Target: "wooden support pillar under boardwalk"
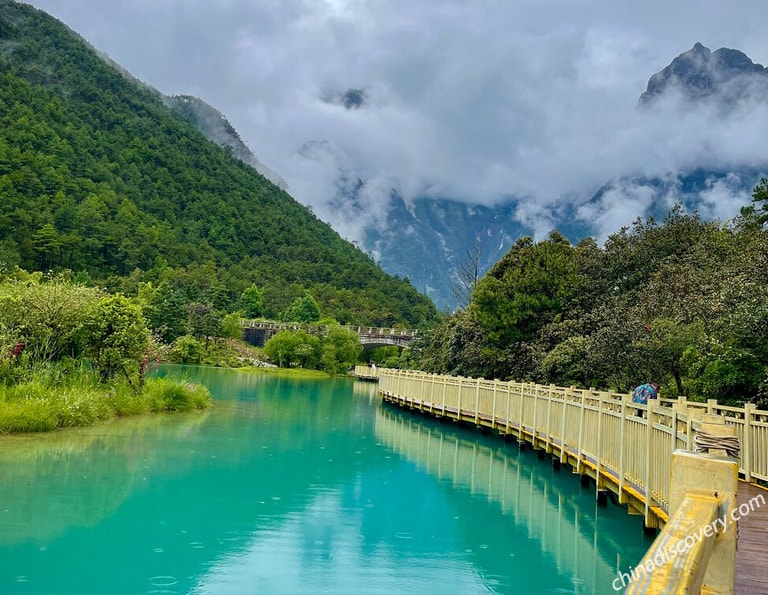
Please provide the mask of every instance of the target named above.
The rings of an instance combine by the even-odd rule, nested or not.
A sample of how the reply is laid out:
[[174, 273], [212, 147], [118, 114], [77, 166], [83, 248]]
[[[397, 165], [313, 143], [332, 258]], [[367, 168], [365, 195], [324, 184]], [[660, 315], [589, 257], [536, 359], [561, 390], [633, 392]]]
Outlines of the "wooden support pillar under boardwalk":
[[608, 490], [604, 489], [596, 489], [596, 501], [598, 505], [603, 507], [607, 506], [608, 502]]

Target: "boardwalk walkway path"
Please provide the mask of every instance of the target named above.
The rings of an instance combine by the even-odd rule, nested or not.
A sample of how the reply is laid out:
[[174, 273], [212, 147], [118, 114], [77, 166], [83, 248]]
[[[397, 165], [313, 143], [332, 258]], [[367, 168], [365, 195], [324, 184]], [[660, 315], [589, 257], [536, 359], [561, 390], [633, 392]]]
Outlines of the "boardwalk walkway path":
[[768, 595], [768, 490], [759, 487], [745, 482], [739, 482], [738, 499], [740, 505], [748, 502], [754, 498], [764, 497], [764, 503], [739, 521], [739, 534], [737, 550], [734, 591], [735, 595]]
[[[581, 389], [441, 376], [419, 372], [378, 369], [373, 376], [378, 376], [383, 399], [404, 408], [497, 431], [504, 436], [514, 436], [531, 444], [559, 462], [570, 465], [576, 473], [591, 477], [595, 481], [598, 497], [610, 489], [632, 510], [643, 515], [646, 527], [660, 527], [669, 520], [670, 464], [674, 449], [691, 452], [702, 415], [722, 419], [723, 427], [732, 426], [741, 443], [740, 472], [749, 480], [768, 481], [768, 411], [758, 411], [752, 404], [740, 408], [721, 406], [715, 400], [704, 403], [663, 399], [643, 405], [632, 403], [626, 395]], [[768, 595], [768, 491], [748, 482], [740, 482], [738, 488], [739, 505], [747, 505], [751, 512], [741, 515], [733, 592], [742, 595]], [[358, 376], [367, 371], [359, 367]]]

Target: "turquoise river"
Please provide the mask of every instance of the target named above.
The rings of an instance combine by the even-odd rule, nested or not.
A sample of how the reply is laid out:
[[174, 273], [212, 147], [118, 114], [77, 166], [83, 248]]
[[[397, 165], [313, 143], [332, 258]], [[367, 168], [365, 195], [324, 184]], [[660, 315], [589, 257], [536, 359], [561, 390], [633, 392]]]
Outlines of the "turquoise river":
[[641, 521], [614, 504], [598, 508], [592, 489], [581, 488], [579, 477], [501, 439], [382, 406], [373, 384], [347, 379], [305, 380], [279, 378], [223, 369], [167, 366], [157, 372], [207, 384], [216, 401], [207, 413], [147, 416], [64, 432], [0, 438], [0, 594], [349, 594], [612, 593], [617, 574], [638, 561], [651, 542], [643, 534]]

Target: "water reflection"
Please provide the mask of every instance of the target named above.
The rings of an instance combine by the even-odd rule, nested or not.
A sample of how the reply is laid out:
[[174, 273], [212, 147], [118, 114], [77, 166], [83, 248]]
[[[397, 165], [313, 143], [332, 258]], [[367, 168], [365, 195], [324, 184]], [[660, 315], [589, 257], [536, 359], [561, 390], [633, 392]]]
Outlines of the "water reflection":
[[[95, 525], [118, 508], [123, 501], [145, 480], [149, 469], [156, 473], [184, 473], [185, 464], [162, 465], [167, 459], [149, 446], [159, 434], [173, 441], [188, 435], [204, 422], [207, 413], [191, 413], [172, 416], [161, 415], [136, 419], [123, 419], [93, 427], [51, 433], [3, 437], [0, 444], [0, 546], [31, 540], [44, 543], [72, 527], [86, 527]], [[78, 483], [78, 489], [72, 490], [72, 483]]]
[[178, 367], [160, 371], [207, 384], [216, 398], [214, 409], [205, 414], [159, 416], [120, 421], [83, 430], [0, 440], [0, 593], [50, 594], [97, 593], [425, 593], [612, 592], [603, 577], [616, 566], [626, 567], [628, 534], [639, 535], [641, 526], [619, 510], [595, 512], [593, 500], [565, 473], [558, 477], [534, 458], [518, 455], [498, 441], [450, 431], [431, 422], [381, 408], [375, 385], [344, 379], [321, 380], [278, 379], [227, 370]]
[[[579, 481], [565, 470], [556, 471], [530, 451], [521, 451], [516, 447], [508, 447], [498, 438], [479, 439], [474, 433], [451, 431], [451, 425], [442, 425], [383, 405], [376, 413], [375, 433], [380, 440], [420, 468], [442, 480], [458, 509], [467, 511], [455, 519], [469, 542], [482, 544], [473, 553], [477, 567], [483, 569], [489, 580], [497, 586], [513, 587], [522, 577], [524, 585], [530, 578], [531, 551], [500, 566], [498, 556], [488, 554], [489, 548], [501, 545], [513, 535], [539, 550], [543, 557], [555, 563], [558, 573], [573, 577], [573, 592], [584, 593], [612, 592], [610, 586], [619, 569], [636, 563], [652, 540], [640, 538], [641, 524], [618, 507], [597, 508], [592, 491], [580, 488]], [[500, 521], [492, 512], [470, 504], [461, 494], [473, 496], [470, 501], [491, 504], [511, 519], [512, 533], [498, 535], [494, 525]], [[627, 544], [627, 534], [636, 534], [637, 539]], [[500, 543], [492, 544], [493, 538], [500, 538]]]

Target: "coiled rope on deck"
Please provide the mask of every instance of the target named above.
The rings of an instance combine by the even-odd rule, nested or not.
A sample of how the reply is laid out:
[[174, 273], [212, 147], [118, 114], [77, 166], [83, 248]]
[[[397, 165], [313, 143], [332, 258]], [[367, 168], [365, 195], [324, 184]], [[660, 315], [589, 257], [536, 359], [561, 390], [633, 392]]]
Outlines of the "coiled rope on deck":
[[738, 437], [734, 436], [717, 436], [699, 431], [694, 436], [695, 452], [708, 452], [711, 450], [724, 450], [728, 456], [735, 458], [739, 458], [740, 452], [740, 442]]

